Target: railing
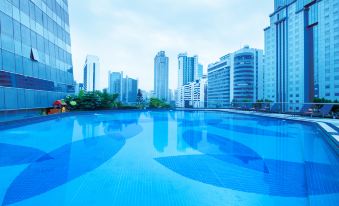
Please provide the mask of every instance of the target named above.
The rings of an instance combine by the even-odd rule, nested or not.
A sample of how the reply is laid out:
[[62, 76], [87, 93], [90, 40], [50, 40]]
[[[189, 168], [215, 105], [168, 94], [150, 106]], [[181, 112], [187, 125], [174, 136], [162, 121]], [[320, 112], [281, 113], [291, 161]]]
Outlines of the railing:
[[[307, 115], [313, 117], [319, 116], [322, 117], [336, 118], [339, 119], [339, 103], [297, 103], [275, 102], [236, 102], [230, 103], [214, 102], [210, 101], [206, 102], [196, 101], [186, 101], [181, 105], [171, 105], [170, 109], [180, 108], [203, 109], [229, 109], [247, 111], [259, 112], [276, 113], [296, 115]], [[46, 116], [46, 108], [38, 108], [36, 109], [8, 110], [0, 110], [0, 122], [4, 122], [25, 119], [42, 116]], [[125, 104], [126, 108], [117, 108], [120, 109], [145, 109], [149, 108], [146, 102], [142, 104], [135, 102], [131, 103]]]
[[13, 121], [31, 118], [35, 117], [44, 116], [46, 115], [46, 108], [37, 108], [33, 109], [29, 109], [11, 110], [0, 110], [0, 122], [4, 122]]
[[181, 104], [177, 104], [177, 108], [207, 109], [230, 109], [248, 111], [262, 112], [300, 115], [319, 116], [324, 117], [339, 118], [339, 103], [298, 103], [276, 102], [237, 102], [227, 103], [211, 101], [206, 102], [196, 101], [186, 101]]

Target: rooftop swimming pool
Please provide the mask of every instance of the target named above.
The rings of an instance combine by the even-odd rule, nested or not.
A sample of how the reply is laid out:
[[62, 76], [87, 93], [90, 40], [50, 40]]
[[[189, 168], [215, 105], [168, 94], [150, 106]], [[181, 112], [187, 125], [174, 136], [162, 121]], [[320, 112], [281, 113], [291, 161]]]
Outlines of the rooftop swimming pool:
[[11, 129], [0, 131], [0, 201], [2, 205], [32, 206], [41, 205], [118, 205], [191, 206], [204, 205], [218, 206], [239, 205], [243, 206], [264, 205], [305, 206], [313, 205], [336, 206], [339, 201], [339, 158], [325, 140], [326, 134], [315, 125], [289, 121], [221, 112], [185, 111], [170, 111], [159, 112], [155, 111], [131, 112], [112, 112], [88, 113], [65, 117]]

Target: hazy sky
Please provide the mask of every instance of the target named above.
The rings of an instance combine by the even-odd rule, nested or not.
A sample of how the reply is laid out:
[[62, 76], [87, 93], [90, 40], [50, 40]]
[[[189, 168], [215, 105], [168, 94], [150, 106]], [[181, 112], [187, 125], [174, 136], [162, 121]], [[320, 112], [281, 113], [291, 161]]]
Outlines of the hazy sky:
[[108, 79], [107, 75], [108, 71], [123, 71], [131, 77], [139, 79], [139, 88], [147, 90], [153, 90], [154, 57], [158, 51], [164, 50], [170, 59], [170, 88], [174, 89], [177, 85], [177, 55], [182, 52], [186, 52], [190, 55], [199, 55], [199, 62], [204, 65], [204, 74], [207, 70], [207, 65], [216, 61], [222, 56], [241, 48], [245, 45], [263, 49], [264, 45], [264, 35], [263, 30], [269, 23], [269, 14], [273, 12], [273, 0], [70, 0], [69, 5], [73, 60], [75, 77], [77, 82], [83, 82], [83, 68], [85, 60], [87, 54], [94, 54], [100, 58], [102, 78], [102, 86], [107, 87]]

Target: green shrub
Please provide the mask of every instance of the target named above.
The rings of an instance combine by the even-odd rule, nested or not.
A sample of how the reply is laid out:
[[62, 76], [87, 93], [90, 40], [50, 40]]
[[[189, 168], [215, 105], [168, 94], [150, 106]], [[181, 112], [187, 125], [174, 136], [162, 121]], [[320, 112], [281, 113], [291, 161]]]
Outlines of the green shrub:
[[149, 104], [149, 108], [153, 108], [151, 109], [158, 108], [170, 108], [170, 105], [163, 101], [159, 99], [155, 98], [151, 98]]
[[[113, 94], [113, 95], [108, 93], [107, 90], [102, 91], [104, 92], [99, 91], [91, 92], [80, 91], [78, 95], [71, 96], [67, 96], [65, 99], [66, 104], [67, 104], [69, 109], [72, 110], [91, 110], [106, 109], [110, 109], [118, 107], [118, 103], [116, 101], [118, 97], [118, 94]], [[76, 104], [76, 105], [71, 106], [70, 102], [75, 100]]]

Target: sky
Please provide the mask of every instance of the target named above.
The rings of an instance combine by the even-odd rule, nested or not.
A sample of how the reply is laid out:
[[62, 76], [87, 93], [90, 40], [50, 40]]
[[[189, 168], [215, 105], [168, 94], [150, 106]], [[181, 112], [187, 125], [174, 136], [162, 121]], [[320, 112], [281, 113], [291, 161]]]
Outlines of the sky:
[[273, 11], [274, 0], [69, 0], [69, 6], [74, 75], [76, 82], [83, 82], [83, 69], [87, 53], [100, 57], [101, 80], [102, 88], [108, 87], [108, 71], [123, 72], [129, 76], [139, 80], [139, 88], [148, 91], [153, 89], [154, 58], [158, 51], [165, 51], [169, 59], [169, 89], [176, 89], [178, 68], [177, 57], [179, 53], [187, 52], [189, 56], [199, 55], [199, 63], [204, 64], [204, 73], [207, 73], [207, 65], [218, 61], [220, 57], [237, 50], [246, 45], [260, 49], [264, 49], [264, 34], [263, 29], [269, 25], [269, 16]]

